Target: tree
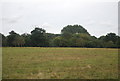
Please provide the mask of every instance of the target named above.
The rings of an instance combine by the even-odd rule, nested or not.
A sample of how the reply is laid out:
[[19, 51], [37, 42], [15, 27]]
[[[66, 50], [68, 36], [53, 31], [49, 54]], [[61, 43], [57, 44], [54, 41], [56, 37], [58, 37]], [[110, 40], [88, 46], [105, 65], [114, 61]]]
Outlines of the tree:
[[83, 33], [79, 33], [77, 34], [73, 34], [72, 38], [70, 39], [72, 48], [73, 46], [77, 47], [75, 46], [80, 47], [86, 47], [88, 42], [88, 41], [92, 41], [94, 39], [88, 34]]
[[16, 46], [12, 43], [15, 41], [16, 36], [20, 35], [16, 33], [17, 32], [12, 31], [8, 33], [11, 34], [7, 36], [8, 47], [9, 46]]
[[62, 39], [59, 35], [58, 37], [56, 37], [53, 39], [54, 45], [55, 46], [59, 47], [63, 45], [61, 43]]
[[114, 33], [109, 33], [105, 36], [102, 36], [98, 39], [104, 41], [105, 43], [104, 47], [119, 47], [118, 44], [118, 42], [119, 36], [118, 36]]
[[97, 39], [93, 39], [95, 40], [89, 41], [87, 42], [86, 47], [98, 48], [102, 48], [105, 47], [104, 44], [105, 42]]
[[117, 35], [117, 40], [115, 44], [117, 48], [120, 48], [120, 37], [118, 36]]
[[87, 30], [80, 25], [68, 25], [61, 30], [61, 34], [46, 33], [46, 31], [44, 29], [40, 28], [35, 28], [32, 32], [31, 30], [31, 34], [23, 33], [25, 34], [20, 35], [17, 33], [13, 31], [9, 32], [9, 35], [8, 36], [4, 36], [4, 35], [0, 33], [0, 38], [3, 38], [1, 39], [0, 40], [1, 43], [2, 41], [2, 46], [22, 46], [31, 47], [29, 46], [38, 47], [43, 47], [47, 46], [54, 47], [52, 46], [63, 47], [88, 47], [101, 48], [105, 47], [106, 48], [118, 48], [116, 47], [120, 48], [120, 36], [119, 36], [114, 33], [108, 33], [107, 35], [103, 36], [102, 36], [98, 38], [94, 36], [91, 36], [87, 31]]
[[102, 36], [98, 39], [103, 40], [106, 42], [111, 41], [115, 44], [118, 39], [117, 35], [114, 33], [109, 33], [105, 36]]
[[85, 28], [84, 28], [80, 25], [68, 25], [62, 29], [61, 32], [63, 34], [67, 32], [68, 33], [74, 34], [77, 33], [84, 33], [89, 34]]
[[105, 47], [109, 48], [113, 48], [117, 46], [111, 41], [109, 41], [105, 43]]
[[49, 46], [49, 43], [46, 36], [45, 35], [45, 30], [41, 28], [36, 28], [32, 31], [31, 32], [31, 36], [32, 46]]
[[72, 33], [67, 32], [63, 32], [65, 33], [61, 33], [63, 34], [61, 35], [63, 38], [68, 40], [69, 39], [72, 37]]
[[23, 37], [19, 35], [18, 35], [16, 36], [15, 37], [15, 38], [13, 42], [12, 43], [15, 47], [18, 46], [22, 47], [25, 43], [25, 41], [24, 37]]
[[101, 36], [97, 39], [105, 41], [105, 36]]
[[69, 45], [69, 41], [60, 36], [57, 37], [56, 37], [53, 39], [54, 45], [54, 46], [61, 47], [68, 47]]
[[0, 33], [0, 46], [5, 47], [3, 46], [7, 46], [7, 39], [4, 35]]
[[24, 39], [25, 43], [25, 44], [23, 45], [27, 47], [32, 46], [31, 35], [27, 33], [25, 33], [21, 35]]
[[25, 43], [25, 39], [21, 36], [17, 35], [19, 36], [16, 36], [14, 42], [13, 40], [13, 44], [16, 46], [18, 46], [22, 47]]
[[52, 47], [54, 46], [54, 41], [53, 41], [55, 37], [61, 36], [61, 34], [57, 34], [49, 33], [45, 33], [46, 38], [47, 36], [47, 41], [49, 42], [49, 46], [53, 46]]
[[0, 46], [1, 48], [3, 44], [2, 43], [2, 34], [0, 32]]

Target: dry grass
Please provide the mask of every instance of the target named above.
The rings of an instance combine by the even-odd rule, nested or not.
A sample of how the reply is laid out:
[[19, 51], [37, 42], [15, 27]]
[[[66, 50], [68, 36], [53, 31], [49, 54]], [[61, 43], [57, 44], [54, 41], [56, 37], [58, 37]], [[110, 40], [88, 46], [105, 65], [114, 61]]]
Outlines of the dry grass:
[[11, 47], [9, 48], [3, 48], [3, 78], [6, 79], [10, 78], [15, 79], [39, 79], [52, 79], [50, 78], [65, 79], [69, 78], [72, 79], [114, 79], [118, 78], [118, 49], [114, 49], [98, 48], [47, 48], [31, 47], [27, 47], [19, 48]]

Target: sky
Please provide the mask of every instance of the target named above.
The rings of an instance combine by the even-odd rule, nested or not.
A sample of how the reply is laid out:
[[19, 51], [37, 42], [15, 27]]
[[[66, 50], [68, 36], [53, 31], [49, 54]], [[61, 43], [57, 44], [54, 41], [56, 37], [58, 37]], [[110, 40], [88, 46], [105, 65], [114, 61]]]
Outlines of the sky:
[[2, 21], [0, 24], [2, 28], [2, 30], [0, 30], [0, 32], [4, 34], [4, 35], [8, 35], [11, 30], [13, 30], [18, 33], [21, 34], [26, 33], [30, 33], [35, 27], [39, 27], [45, 29], [46, 31], [46, 32], [58, 34], [61, 33], [61, 29], [66, 26], [69, 25], [71, 25], [78, 24], [82, 26], [93, 36], [100, 37], [101, 35], [105, 35], [108, 33], [112, 32], [118, 34], [118, 0], [3, 0], [1, 4], [0, 5], [0, 9], [2, 13], [0, 13], [0, 18]]

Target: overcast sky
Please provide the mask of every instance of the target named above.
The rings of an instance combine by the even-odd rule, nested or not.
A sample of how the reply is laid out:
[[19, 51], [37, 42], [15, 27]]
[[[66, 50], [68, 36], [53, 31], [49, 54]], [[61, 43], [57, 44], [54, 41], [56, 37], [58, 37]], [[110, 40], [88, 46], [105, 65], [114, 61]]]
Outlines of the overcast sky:
[[[34, 26], [40, 26], [38, 27], [43, 28], [47, 31], [45, 32], [54, 33], [60, 33], [61, 29], [67, 25], [71, 25], [76, 24], [82, 25], [85, 29], [87, 29], [90, 34], [98, 37], [102, 35], [105, 35], [110, 32], [118, 33], [118, 0], [89, 0], [89, 3], [88, 0], [3, 0], [2, 3], [2, 18], [1, 16], [0, 17], [2, 20], [2, 31], [0, 31], [1, 32], [6, 35], [8, 35], [11, 30], [13, 30], [18, 33], [20, 34], [24, 33], [28, 33], [36, 27]], [[0, 14], [1, 15], [1, 13]]]

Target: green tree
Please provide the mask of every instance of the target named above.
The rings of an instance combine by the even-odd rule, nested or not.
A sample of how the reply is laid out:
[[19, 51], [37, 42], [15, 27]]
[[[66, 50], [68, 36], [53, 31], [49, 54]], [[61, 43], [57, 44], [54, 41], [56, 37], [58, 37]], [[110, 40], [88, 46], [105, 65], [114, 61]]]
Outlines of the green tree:
[[49, 46], [49, 43], [45, 34], [45, 30], [41, 28], [36, 28], [32, 31], [31, 32], [31, 36], [32, 46]]
[[81, 33], [77, 34], [73, 34], [72, 38], [70, 39], [72, 48], [73, 46], [77, 47], [75, 46], [80, 47], [85, 47], [88, 41], [92, 40], [92, 37], [89, 35], [84, 33]]
[[111, 41], [115, 44], [118, 39], [117, 35], [114, 33], [109, 33], [105, 36], [102, 36], [98, 39], [103, 40], [106, 42]]
[[84, 33], [89, 34], [85, 28], [84, 28], [80, 25], [68, 25], [62, 29], [61, 32], [63, 34], [67, 32], [68, 33], [74, 34], [77, 33]]
[[25, 43], [24, 46], [28, 47], [32, 46], [31, 35], [27, 33], [25, 33], [21, 35], [24, 39]]
[[118, 42], [119, 36], [118, 36], [114, 33], [109, 33], [105, 36], [102, 36], [98, 39], [104, 41], [105, 44], [104, 47], [119, 47], [118, 44]]
[[14, 46], [18, 46], [22, 47], [25, 43], [25, 41], [24, 37], [23, 37], [19, 35], [17, 35], [14, 40], [13, 43]]
[[54, 46], [61, 47], [68, 47], [70, 45], [68, 43], [69, 41], [60, 36], [57, 36], [59, 37], [55, 37], [53, 40], [54, 44]]
[[56, 37], [53, 39], [54, 45], [55, 46], [59, 47], [63, 45], [61, 43], [62, 39], [59, 35], [58, 37]]
[[114, 41], [109, 41], [105, 43], [105, 47], [109, 48], [113, 48], [117, 46], [112, 42]]
[[117, 48], [120, 48], [120, 37], [118, 36], [117, 35], [117, 40], [115, 44]]
[[0, 47], [4, 46], [3, 45], [3, 41], [2, 43], [4, 35], [0, 33]]
[[96, 39], [95, 40], [89, 41], [87, 42], [86, 47], [99, 48], [103, 48], [104, 46], [104, 41], [103, 41]]
[[4, 35], [0, 33], [0, 46], [4, 46], [2, 47], [7, 46], [7, 39], [5, 35], [4, 37]]
[[19, 34], [15, 33], [17, 32], [12, 31], [8, 33], [11, 34], [7, 36], [8, 47], [9, 46], [14, 46], [13, 41], [14, 43], [15, 39]]
[[48, 45], [53, 47], [54, 45], [54, 41], [53, 41], [55, 37], [61, 36], [61, 34], [56, 34], [50, 33], [46, 33], [45, 36], [46, 36], [49, 43], [50, 44]]
[[68, 32], [65, 32], [60, 35], [65, 39], [69, 40], [72, 36], [74, 34], [72, 34]]

